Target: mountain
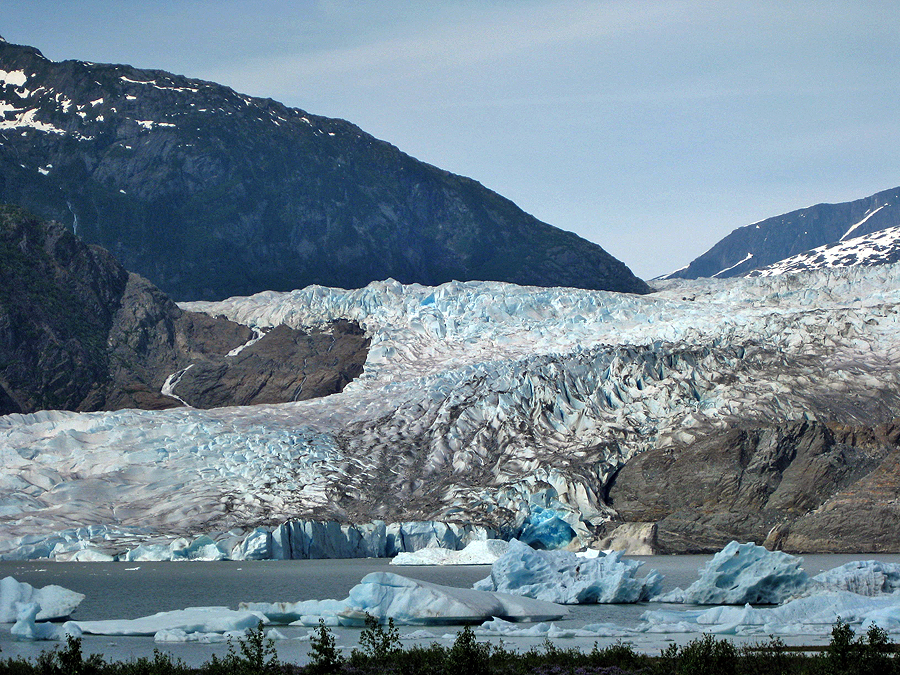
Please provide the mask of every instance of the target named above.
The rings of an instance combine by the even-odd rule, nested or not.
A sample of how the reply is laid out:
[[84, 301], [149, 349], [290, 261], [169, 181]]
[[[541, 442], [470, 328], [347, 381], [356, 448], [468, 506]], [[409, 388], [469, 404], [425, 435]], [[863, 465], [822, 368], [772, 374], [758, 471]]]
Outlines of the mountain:
[[188, 404], [202, 408], [255, 403], [275, 403], [334, 393], [362, 371], [368, 344], [359, 327], [344, 321], [311, 333], [279, 327], [264, 334], [225, 319], [184, 311], [143, 278], [127, 271], [103, 248], [85, 245], [64, 226], [38, 220], [19, 208], [0, 205], [0, 415], [55, 409], [86, 411], [131, 408], [160, 409]]
[[351, 288], [390, 277], [405, 283], [437, 284], [452, 280], [501, 280], [525, 285], [574, 287], [644, 293], [650, 288], [599, 246], [541, 222], [478, 183], [420, 162], [342, 120], [319, 117], [271, 100], [245, 96], [223, 86], [156, 70], [73, 61], [51, 62], [35, 48], [0, 43], [0, 201], [22, 205], [42, 217], [64, 223], [87, 242], [104, 246], [128, 269], [144, 276], [176, 300], [216, 299], [268, 290], [289, 290], [314, 284]]
[[[656, 293], [645, 295], [516, 286], [498, 282], [451, 282], [433, 287], [385, 281], [352, 290], [317, 287], [179, 305], [182, 310], [220, 317], [260, 330], [278, 326], [308, 330], [339, 320], [358, 324], [371, 341], [363, 373], [336, 394], [294, 403], [227, 408], [83, 413], [54, 411], [0, 417], [0, 449], [11, 448], [1, 463], [0, 524], [0, 557], [33, 556], [35, 551], [72, 553], [89, 544], [117, 554], [147, 541], [171, 542], [179, 536], [272, 540], [297, 535], [296, 551], [316, 532], [353, 542], [390, 522], [433, 521], [479, 526], [510, 535], [540, 526], [583, 545], [599, 543], [619, 521], [656, 523], [660, 544], [681, 550], [707, 550], [718, 523], [762, 543], [782, 515], [791, 528], [772, 538], [791, 550], [826, 551], [838, 547], [843, 532], [878, 533], [879, 551], [900, 551], [900, 505], [896, 498], [897, 421], [900, 417], [900, 264], [820, 270], [772, 277], [665, 281]], [[647, 495], [644, 512], [622, 493], [629, 473], [634, 478], [629, 494]], [[694, 522], [682, 516], [697, 501], [708, 507]], [[113, 496], [102, 503], [94, 497], [101, 480]], [[438, 525], [419, 522], [418, 528], [438, 532]]]
[[766, 276], [837, 267], [847, 267], [857, 265], [863, 266], [889, 264], [900, 261], [900, 227], [889, 227], [870, 234], [851, 238], [825, 245], [785, 259], [771, 265], [750, 271], [746, 276]]
[[[735, 230], [687, 266], [662, 278], [696, 279], [702, 277], [726, 278], [745, 275], [754, 270], [773, 266], [783, 260], [829, 245], [836, 246], [855, 238], [875, 233], [885, 229], [900, 226], [900, 188], [894, 188], [863, 199], [837, 204], [821, 204], [778, 216]], [[884, 260], [897, 260], [888, 257]]]

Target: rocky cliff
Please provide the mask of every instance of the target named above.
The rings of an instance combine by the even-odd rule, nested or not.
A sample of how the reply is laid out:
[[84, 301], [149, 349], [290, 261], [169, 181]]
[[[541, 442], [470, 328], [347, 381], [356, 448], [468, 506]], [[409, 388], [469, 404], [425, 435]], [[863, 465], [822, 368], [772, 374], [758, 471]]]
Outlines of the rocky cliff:
[[102, 248], [86, 245], [60, 224], [42, 222], [16, 207], [0, 206], [0, 414], [50, 409], [89, 411], [131, 407], [157, 409], [187, 404], [198, 407], [291, 401], [334, 393], [361, 372], [369, 342], [356, 324], [341, 321], [313, 333], [280, 327], [249, 344], [257, 336], [252, 329], [224, 319], [182, 310], [144, 278], [130, 273]]
[[666, 553], [716, 552], [731, 540], [752, 541], [792, 552], [862, 552], [895, 551], [900, 547], [900, 510], [894, 498], [900, 485], [900, 421], [872, 427], [802, 422], [750, 428], [734, 428], [724, 433], [715, 433], [686, 446], [651, 449], [630, 459], [611, 483], [607, 499], [624, 522], [656, 524], [656, 550]]
[[437, 284], [452, 280], [500, 280], [526, 285], [576, 287], [642, 293], [650, 289], [621, 263], [595, 244], [536, 220], [502, 197], [475, 182], [420, 162], [342, 120], [320, 117], [270, 100], [244, 96], [224, 86], [153, 70], [73, 61], [51, 62], [36, 49], [0, 42], [0, 201], [23, 205], [42, 217], [64, 223], [86, 241], [108, 248], [127, 268], [147, 278], [176, 300], [216, 299], [268, 290], [289, 290], [315, 284], [353, 289], [389, 277], [405, 283]]

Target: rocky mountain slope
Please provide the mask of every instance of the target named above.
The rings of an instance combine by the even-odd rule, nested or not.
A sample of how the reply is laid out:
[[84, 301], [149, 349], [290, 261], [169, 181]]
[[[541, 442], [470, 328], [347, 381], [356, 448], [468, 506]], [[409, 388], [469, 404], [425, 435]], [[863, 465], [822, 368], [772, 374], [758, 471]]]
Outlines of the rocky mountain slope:
[[334, 393], [361, 372], [368, 343], [357, 326], [343, 321], [311, 333], [280, 327], [262, 336], [242, 325], [208, 315], [184, 311], [143, 278], [129, 273], [103, 249], [85, 245], [62, 225], [39, 221], [17, 207], [0, 206], [0, 415], [50, 409], [89, 411], [131, 407], [157, 409], [189, 404], [200, 408], [253, 403], [275, 403]]
[[[891, 491], [889, 464], [897, 454], [886, 430], [876, 443], [837, 435], [837, 426], [872, 427], [900, 418], [900, 265], [884, 265], [769, 277], [665, 282], [657, 293], [644, 296], [572, 289], [546, 289], [491, 282], [448, 283], [435, 287], [379, 282], [351, 291], [318, 287], [182, 305], [182, 309], [226, 317], [257, 331], [276, 326], [315, 327], [337, 320], [357, 322], [371, 340], [363, 374], [333, 396], [295, 403], [209, 410], [122, 411], [92, 414], [48, 412], [0, 417], [0, 528], [10, 540], [28, 536], [30, 543], [67, 528], [102, 525], [104, 539], [243, 531], [296, 519], [364, 523], [430, 520], [483, 525], [508, 533], [530, 523], [554, 522], [584, 544], [604, 535], [616, 517], [664, 523], [668, 506], [649, 515], [628, 511], [615, 491], [623, 486], [629, 462], [643, 453], [682, 454], [686, 448], [747, 431], [718, 463], [735, 474], [746, 456], [765, 468], [766, 446], [756, 430], [782, 424], [777, 433], [811, 445], [791, 424], [808, 423], [811, 437], [829, 430], [837, 440], [769, 464], [785, 474], [739, 484], [769, 511], [802, 518], [834, 516], [834, 533], [858, 524], [863, 533], [874, 509], [884, 519], [900, 512]], [[824, 467], [842, 452], [853, 460], [849, 469], [820, 484], [789, 479], [787, 467]], [[832, 546], [832, 541], [802, 539], [799, 525], [783, 538], [784, 544], [815, 551]], [[900, 550], [898, 528], [885, 528], [880, 550]], [[696, 542], [675, 542], [682, 550], [708, 545], [709, 531], [698, 527]], [[109, 500], [92, 498], [99, 480], [110, 487]], [[72, 534], [74, 544], [98, 535], [95, 529]], [[771, 520], [763, 520], [750, 534], [766, 537]], [[154, 476], [154, 481], [135, 482], [130, 476]], [[203, 476], [186, 488], [185, 476]]]
[[427, 284], [474, 279], [643, 293], [650, 289], [599, 246], [539, 221], [479, 184], [420, 162], [342, 120], [323, 118], [270, 100], [245, 96], [223, 86], [154, 70], [73, 61], [51, 62], [34, 49], [0, 41], [0, 202], [21, 204], [41, 216], [66, 224], [87, 242], [104, 246], [128, 269], [140, 274], [177, 300], [215, 299], [267, 290], [288, 290], [314, 284], [351, 288], [387, 278]]
[[611, 483], [607, 498], [621, 520], [632, 523], [653, 523], [656, 527], [656, 548], [663, 553], [716, 552], [731, 540], [764, 542], [769, 547], [800, 551], [867, 552], [896, 550], [900, 514], [891, 497], [900, 487], [900, 420], [878, 426], [853, 426], [805, 421], [750, 428], [737, 428], [703, 437], [693, 443], [666, 449], [651, 449], [629, 460]]
[[[894, 188], [863, 199], [837, 204], [821, 204], [778, 216], [735, 230], [684, 268], [671, 273], [664, 278], [696, 279], [702, 277], [727, 278], [741, 276], [765, 267], [772, 273], [779, 270], [796, 271], [804, 266], [801, 260], [787, 267], [777, 266], [780, 262], [793, 257], [803, 255], [810, 261], [822, 254], [825, 246], [841, 247], [857, 238], [900, 226], [900, 188]], [[826, 256], [818, 263], [812, 263], [810, 267], [845, 266], [849, 264], [878, 264], [895, 261], [897, 257], [883, 256], [846, 258], [842, 260], [837, 251], [829, 251], [835, 254]]]
[[900, 261], [900, 227], [889, 227], [870, 234], [851, 238], [822, 246], [782, 260], [776, 263], [747, 272], [747, 276], [767, 276], [834, 267], [847, 267], [857, 265], [867, 266], [894, 263]]

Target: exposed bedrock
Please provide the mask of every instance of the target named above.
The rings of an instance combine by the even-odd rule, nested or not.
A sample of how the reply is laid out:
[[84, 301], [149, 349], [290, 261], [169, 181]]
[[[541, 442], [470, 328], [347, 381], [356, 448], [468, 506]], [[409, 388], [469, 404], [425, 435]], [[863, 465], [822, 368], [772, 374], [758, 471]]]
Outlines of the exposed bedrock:
[[768, 547], [797, 552], [871, 552], [900, 550], [900, 505], [896, 498], [900, 485], [900, 422], [896, 421], [872, 427], [806, 422], [789, 423], [757, 428], [737, 428], [706, 436], [695, 443], [649, 450], [630, 459], [612, 481], [607, 496], [621, 521], [655, 523], [657, 550], [667, 553], [708, 552], [718, 550], [732, 539], [765, 543]]

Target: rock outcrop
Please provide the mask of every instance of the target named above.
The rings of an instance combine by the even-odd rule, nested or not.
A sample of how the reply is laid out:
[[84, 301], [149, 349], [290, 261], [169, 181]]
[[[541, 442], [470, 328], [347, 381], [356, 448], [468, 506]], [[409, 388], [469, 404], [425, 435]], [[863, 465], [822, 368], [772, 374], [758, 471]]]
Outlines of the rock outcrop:
[[280, 326], [260, 336], [249, 328], [226, 319], [183, 310], [142, 277], [128, 272], [104, 249], [86, 245], [60, 224], [42, 222], [17, 208], [0, 206], [0, 415], [50, 409], [85, 411], [128, 408], [161, 409], [187, 404], [199, 408], [293, 401], [335, 393], [361, 372], [369, 342], [355, 322], [339, 321], [312, 332]]
[[656, 523], [658, 550], [667, 553], [710, 552], [721, 549], [729, 540], [751, 541], [791, 552], [873, 552], [900, 549], [900, 507], [892, 497], [900, 487], [900, 422], [871, 427], [857, 427], [811, 422], [799, 422], [712, 434], [689, 445], [650, 450], [633, 457], [619, 472], [608, 490], [608, 499], [622, 521]]

